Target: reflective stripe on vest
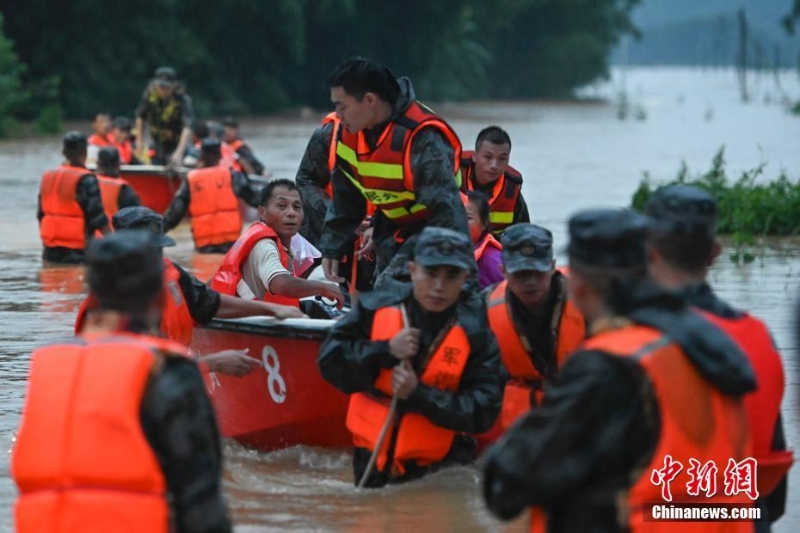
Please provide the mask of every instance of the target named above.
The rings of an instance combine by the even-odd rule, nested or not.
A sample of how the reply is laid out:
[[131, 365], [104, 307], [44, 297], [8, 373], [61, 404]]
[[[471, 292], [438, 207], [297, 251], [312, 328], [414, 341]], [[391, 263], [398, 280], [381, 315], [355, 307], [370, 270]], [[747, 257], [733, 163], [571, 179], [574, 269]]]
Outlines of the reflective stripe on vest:
[[195, 246], [199, 248], [206, 246], [229, 243], [237, 240], [241, 232], [243, 222], [239, 210], [239, 204], [231, 183], [232, 179], [231, 172], [228, 168], [218, 166], [192, 170], [187, 177], [190, 190], [190, 200], [189, 211]]
[[423, 128], [433, 127], [442, 133], [454, 150], [454, 177], [457, 187], [461, 186], [460, 157], [460, 142], [454, 131], [438, 116], [417, 102], [413, 102], [402, 115], [394, 119], [383, 131], [374, 149], [370, 150], [361, 131], [354, 134], [341, 127], [337, 129], [336, 144], [337, 167], [343, 175], [372, 203], [398, 226], [426, 219], [428, 215], [425, 206], [416, 202], [410, 159], [412, 139]]
[[[635, 533], [673, 531], [674, 525], [667, 522], [645, 522], [644, 512], [646, 503], [662, 502], [661, 486], [651, 482], [652, 471], [662, 469], [666, 454], [689, 469], [689, 459], [694, 458], [702, 464], [712, 460], [717, 466], [717, 492], [715, 496], [701, 498], [704, 504], [738, 504], [749, 507], [752, 503], [744, 493], [727, 497], [724, 492], [724, 471], [730, 458], [738, 462], [750, 456], [751, 448], [743, 399], [724, 395], [701, 375], [678, 345], [653, 328], [632, 325], [596, 334], [582, 343], [581, 350], [604, 352], [612, 356], [633, 358], [641, 365], [653, 387], [660, 418], [659, 440], [649, 465], [643, 468], [629, 491], [627, 506], [630, 530]], [[674, 502], [696, 502], [697, 498], [688, 495], [686, 483], [676, 481], [670, 484]], [[725, 527], [714, 531], [752, 531], [752, 523], [739, 523], [727, 522]], [[705, 523], [681, 523], [681, 531], [707, 531]]]
[[[270, 239], [274, 241], [278, 250], [281, 264], [294, 276], [292, 263], [275, 231], [264, 223], [259, 221], [252, 224], [226, 254], [216, 272], [210, 281], [211, 288], [222, 294], [236, 296], [239, 283], [243, 278], [242, 267], [257, 242], [263, 239]], [[267, 291], [263, 299], [268, 302], [299, 307], [299, 299], [271, 294]]]
[[[507, 281], [504, 280], [496, 285], [487, 299], [487, 313], [490, 326], [498, 342], [503, 362], [512, 379], [505, 385], [500, 421], [501, 426], [506, 430], [518, 418], [531, 409], [532, 401], [540, 402], [543, 396], [542, 377], [533, 364], [530, 355], [514, 323], [509, 305], [506, 299]], [[571, 300], [567, 299], [563, 306], [559, 320], [555, 346], [555, 357], [557, 368], [561, 368], [568, 356], [579, 346], [585, 335], [585, 322], [583, 316]]]
[[[522, 176], [517, 170], [509, 165], [503, 175], [495, 181], [489, 201], [490, 211], [489, 219], [490, 223], [490, 231], [495, 235], [499, 235], [513, 223], [514, 214], [519, 196], [521, 194]], [[474, 172], [473, 151], [466, 151], [462, 153], [461, 164], [461, 170], [463, 178], [462, 191], [466, 192], [474, 190], [473, 178]]]
[[[435, 425], [421, 414], [408, 412], [401, 415], [396, 432], [392, 469], [393, 473], [402, 475], [405, 471], [405, 462], [413, 461], [421, 466], [427, 466], [443, 459], [451, 448], [456, 432]], [[457, 390], [470, 353], [468, 338], [462, 327], [456, 324], [448, 332], [429, 360], [419, 379], [421, 383], [437, 389], [451, 392]], [[377, 443], [379, 434], [389, 413], [388, 399], [376, 397], [367, 393], [356, 393], [351, 396], [347, 417], [347, 427], [353, 433], [354, 445], [373, 451]], [[404, 328], [402, 314], [398, 306], [378, 309], [374, 316], [371, 340], [388, 340]], [[375, 384], [375, 389], [387, 397], [392, 397], [391, 369], [381, 369]], [[378, 471], [384, 471], [388, 465], [388, 453], [392, 438], [385, 438], [376, 463]]]
[[703, 316], [722, 330], [735, 341], [746, 356], [754, 370], [758, 387], [756, 391], [745, 396], [744, 402], [752, 439], [753, 456], [758, 460], [758, 479], [759, 491], [765, 496], [772, 492], [791, 466], [791, 452], [772, 451], [772, 442], [776, 427], [785, 385], [783, 365], [779, 354], [775, 349], [770, 333], [762, 321], [748, 314], [736, 319], [726, 319], [701, 310]]
[[38, 350], [32, 356], [29, 382], [22, 424], [16, 440], [11, 461], [12, 474], [21, 492], [15, 510], [16, 529], [21, 532], [60, 531], [98, 531], [167, 532], [169, 522], [169, 510], [166, 499], [166, 483], [158, 461], [141, 428], [141, 401], [151, 372], [160, 355], [164, 341], [125, 333], [78, 338], [72, 343], [49, 346]]
[[86, 239], [85, 216], [75, 197], [78, 183], [82, 177], [90, 173], [87, 169], [63, 165], [57, 169], [46, 172], [43, 176], [40, 189], [41, 205], [44, 215], [40, 223], [40, 236], [45, 247], [60, 247], [83, 250], [85, 246]]

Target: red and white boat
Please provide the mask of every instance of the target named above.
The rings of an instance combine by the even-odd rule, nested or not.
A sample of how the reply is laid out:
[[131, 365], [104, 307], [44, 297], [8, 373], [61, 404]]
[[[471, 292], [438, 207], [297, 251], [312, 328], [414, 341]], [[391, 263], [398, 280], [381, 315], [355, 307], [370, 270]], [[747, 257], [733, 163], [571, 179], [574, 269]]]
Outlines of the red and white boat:
[[332, 324], [333, 320], [292, 319], [281, 321], [263, 317], [214, 321], [203, 327], [193, 330], [192, 349], [202, 355], [229, 349], [249, 349], [249, 355], [260, 359], [264, 365], [241, 379], [212, 373], [205, 377], [208, 391], [214, 405], [222, 435], [262, 450], [272, 450], [295, 445], [330, 447], [343, 447], [351, 445], [351, 438], [345, 426], [348, 397], [334, 388], [321, 377], [316, 362], [319, 348]]
[[143, 205], [159, 213], [164, 213], [170, 204], [188, 169], [174, 169], [159, 165], [123, 165], [120, 169], [120, 177], [127, 181], [140, 197]]

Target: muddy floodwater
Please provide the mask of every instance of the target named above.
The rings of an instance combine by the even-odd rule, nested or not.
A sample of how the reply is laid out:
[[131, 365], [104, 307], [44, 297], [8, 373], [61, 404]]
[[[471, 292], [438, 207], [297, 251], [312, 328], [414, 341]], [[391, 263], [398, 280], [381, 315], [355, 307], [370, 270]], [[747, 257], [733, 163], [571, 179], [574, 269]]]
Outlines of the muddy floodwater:
[[[617, 94], [623, 85], [619, 71], [611, 81], [584, 89], [581, 94], [592, 99], [590, 103], [481, 102], [433, 105], [455, 128], [466, 148], [471, 148], [478, 130], [495, 123], [509, 131], [513, 143], [511, 162], [524, 176], [524, 193], [533, 221], [552, 229], [559, 251], [565, 243], [565, 222], [572, 212], [587, 207], [627, 205], [644, 171], [649, 171], [656, 180], [673, 178], [682, 160], [693, 170], [706, 170], [715, 152], [724, 144], [730, 176], [767, 162], [762, 179], [773, 179], [784, 169], [792, 179], [800, 178], [800, 118], [790, 116], [781, 101], [785, 94], [800, 99], [800, 85], [794, 72], [781, 73], [780, 87], [771, 74], [749, 76], [752, 101], [742, 104], [733, 70], [635, 69], [627, 72], [625, 83], [632, 108], [624, 121], [618, 117]], [[505, 525], [493, 519], [482, 506], [478, 470], [468, 468], [449, 469], [408, 485], [360, 493], [353, 488], [348, 451], [299, 447], [262, 454], [231, 442], [225, 442], [225, 489], [238, 531], [277, 531], [291, 529], [307, 531], [472, 531], [525, 531], [524, 519]], [[38, 185], [42, 172], [60, 163], [60, 139], [54, 138], [0, 142], [0, 453], [0, 532], [13, 530], [11, 509], [17, 492], [9, 476], [8, 454], [20, 419], [30, 351], [71, 333], [75, 313], [84, 292], [81, 268], [69, 267], [43, 269], [35, 214]], [[797, 347], [793, 324], [793, 304], [800, 288], [800, 239], [770, 239], [756, 249], [757, 260], [747, 265], [733, 264], [725, 253], [710, 276], [721, 296], [766, 320], [784, 358], [787, 386], [782, 410], [789, 446], [797, 450], [800, 443]], [[243, 134], [276, 177], [293, 177], [309, 136], [322, 115], [305, 118], [264, 118], [242, 121]], [[773, 530], [780, 532], [800, 532], [800, 467], [791, 473], [787, 513]], [[188, 268], [203, 268], [203, 260], [193, 257], [190, 232], [185, 224], [173, 233], [179, 244], [167, 254]], [[88, 122], [75, 125], [88, 131]]]

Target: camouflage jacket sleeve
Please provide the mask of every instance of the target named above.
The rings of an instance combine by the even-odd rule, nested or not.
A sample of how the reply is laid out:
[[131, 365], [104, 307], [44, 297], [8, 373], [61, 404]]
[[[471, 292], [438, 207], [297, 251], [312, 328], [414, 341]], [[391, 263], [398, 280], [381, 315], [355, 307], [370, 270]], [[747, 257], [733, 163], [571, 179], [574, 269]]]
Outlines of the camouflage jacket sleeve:
[[86, 230], [88, 235], [110, 223], [104, 211], [102, 203], [102, 199], [97, 179], [94, 174], [89, 173], [80, 178], [76, 188], [76, 200], [80, 206], [84, 213], [86, 224]]
[[454, 150], [437, 129], [427, 128], [419, 132], [412, 141], [411, 152], [411, 163], [417, 202], [428, 207], [429, 217], [427, 225], [452, 229], [469, 235], [465, 209], [455, 182], [453, 162]]
[[128, 207], [141, 206], [141, 201], [138, 195], [132, 187], [127, 185], [123, 185], [120, 189], [118, 200], [118, 209], [122, 209]]
[[190, 190], [188, 185], [188, 181], [184, 179], [174, 197], [167, 211], [164, 215], [164, 225], [165, 231], [169, 231], [178, 225], [187, 212], [190, 201]]
[[295, 181], [301, 195], [304, 211], [304, 219], [301, 230], [302, 235], [315, 245], [319, 244], [328, 207], [331, 201], [325, 188], [329, 183], [331, 179], [328, 163], [328, 154], [333, 135], [333, 123], [326, 123], [315, 129], [309, 141], [296, 175]]
[[520, 193], [515, 206], [513, 217], [513, 224], [522, 223], [530, 223], [530, 217], [527, 205], [521, 192]]
[[245, 173], [233, 170], [231, 169], [232, 185], [235, 195], [240, 198], [252, 207], [258, 207], [258, 193], [253, 188], [248, 177]]

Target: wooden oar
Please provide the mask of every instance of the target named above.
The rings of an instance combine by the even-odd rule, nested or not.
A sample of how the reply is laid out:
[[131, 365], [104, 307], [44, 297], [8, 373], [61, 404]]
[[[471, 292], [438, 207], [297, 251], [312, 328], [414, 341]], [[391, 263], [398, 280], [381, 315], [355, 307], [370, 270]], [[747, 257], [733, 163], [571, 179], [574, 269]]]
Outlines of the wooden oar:
[[[389, 427], [393, 425], [393, 421], [396, 413], [397, 404], [399, 398], [395, 392], [392, 398], [388, 414], [383, 426], [379, 434], [377, 443], [359, 483], [357, 488], [363, 488], [374, 467], [378, 454], [382, 447]], [[404, 329], [409, 327], [409, 322], [404, 303], [400, 303], [400, 307]], [[401, 362], [406, 368], [411, 369], [408, 360], [404, 360]]]

